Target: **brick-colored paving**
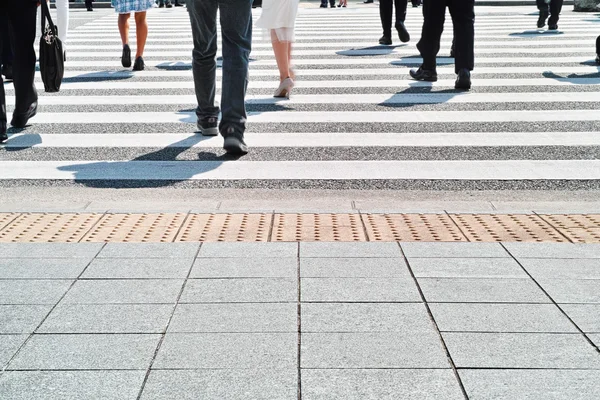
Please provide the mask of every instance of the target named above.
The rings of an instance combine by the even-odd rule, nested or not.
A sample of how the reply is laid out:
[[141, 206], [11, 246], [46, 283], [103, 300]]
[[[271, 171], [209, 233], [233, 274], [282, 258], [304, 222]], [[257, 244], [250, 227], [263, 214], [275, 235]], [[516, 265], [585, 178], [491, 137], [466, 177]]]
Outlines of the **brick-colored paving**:
[[319, 214], [304, 213], [300, 214], [268, 213], [210, 214], [164, 213], [131, 214], [119, 213], [0, 213], [0, 242], [316, 242], [393, 242], [547, 242], [600, 243], [600, 216], [580, 214], [558, 215], [519, 214], [398, 214], [327, 213]]

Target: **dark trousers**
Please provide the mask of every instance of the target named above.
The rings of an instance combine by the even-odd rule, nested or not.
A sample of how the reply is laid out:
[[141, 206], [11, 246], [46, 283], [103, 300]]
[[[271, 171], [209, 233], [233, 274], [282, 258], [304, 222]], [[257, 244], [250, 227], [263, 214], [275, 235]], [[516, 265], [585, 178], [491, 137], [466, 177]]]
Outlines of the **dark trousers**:
[[12, 43], [10, 30], [8, 24], [8, 15], [0, 15], [0, 47], [1, 51], [0, 58], [0, 65], [12, 65], [13, 61], [14, 55], [13, 43]]
[[598, 36], [596, 40], [596, 54], [599, 55], [600, 55], [600, 36]]
[[556, 25], [559, 19], [559, 15], [562, 9], [563, 4], [563, 0], [551, 0], [548, 5], [544, 0], [536, 0], [537, 6], [539, 10], [548, 10], [550, 16], [548, 22], [549, 25]]
[[92, 8], [92, 4], [93, 0], [85, 0], [86, 9], [87, 8]]
[[[13, 82], [15, 90], [16, 103], [15, 108], [15, 113], [25, 113], [32, 102], [36, 101], [37, 95], [34, 84], [34, 79], [36, 59], [36, 55], [34, 49], [34, 44], [36, 33], [36, 25], [37, 3], [29, 0], [2, 0], [0, 3], [0, 18], [7, 18], [9, 22], [8, 26], [13, 39], [14, 49], [13, 72]], [[0, 74], [0, 119], [6, 120], [6, 106], [4, 84]], [[0, 31], [1, 38], [0, 44], [3, 48], [6, 44], [4, 34]]]
[[436, 70], [436, 57], [440, 48], [440, 41], [444, 26], [446, 7], [449, 8], [453, 23], [454, 38], [455, 70], [458, 74], [459, 69], [465, 69], [472, 70], [474, 67], [474, 0], [425, 0], [423, 6], [423, 10], [424, 20], [421, 38], [417, 45], [417, 47], [423, 59], [422, 69], [432, 70]]
[[399, 22], [404, 22], [406, 18], [406, 13], [408, 0], [380, 0], [379, 7], [380, 15], [383, 31], [383, 35], [387, 37], [391, 37], [392, 18], [395, 5], [395, 12], [396, 24]]
[[[328, 0], [321, 0], [321, 5], [327, 6]], [[335, 5], [335, 0], [329, 0], [330, 5], [333, 6]]]

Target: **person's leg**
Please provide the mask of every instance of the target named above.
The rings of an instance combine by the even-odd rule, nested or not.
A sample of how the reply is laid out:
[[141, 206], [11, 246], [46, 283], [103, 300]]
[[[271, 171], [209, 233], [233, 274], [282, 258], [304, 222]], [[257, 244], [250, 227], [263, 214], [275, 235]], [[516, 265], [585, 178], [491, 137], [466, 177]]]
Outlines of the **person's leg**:
[[2, 73], [7, 72], [8, 70], [12, 71], [12, 67], [14, 56], [14, 51], [13, 44], [11, 38], [11, 32], [9, 28], [8, 16], [5, 11], [4, 14], [0, 13], [0, 42], [3, 42], [3, 45], [0, 44], [1, 49], [0, 52], [0, 64], [2, 67]]
[[423, 3], [423, 12], [424, 20], [421, 38], [418, 43], [417, 47], [423, 59], [422, 69], [435, 71], [436, 67], [436, 57], [439, 51], [441, 35], [442, 35], [445, 18], [446, 4], [445, 0], [428, 0]]
[[596, 54], [599, 55], [600, 55], [600, 36], [598, 36], [596, 40]]
[[562, 8], [563, 4], [563, 0], [551, 0], [550, 5], [550, 17], [548, 21], [548, 23], [549, 27], [553, 27], [557, 25]]
[[383, 30], [383, 36], [388, 37], [386, 38], [391, 38], [392, 17], [393, 9], [393, 0], [380, 0], [379, 5], [380, 17]]
[[135, 12], [136, 32], [136, 58], [143, 56], [144, 51], [148, 34], [148, 26], [146, 16], [146, 12]]
[[537, 27], [540, 28], [544, 27], [546, 23], [546, 21], [549, 15], [549, 4], [544, 0], [536, 0], [536, 4], [539, 11], [539, 15], [537, 23]]
[[130, 14], [128, 13], [126, 14], [119, 14], [118, 19], [118, 26], [123, 46], [124, 45], [128, 45], [129, 43], [129, 22]]
[[396, 25], [399, 22], [405, 22], [406, 18], [408, 0], [395, 0]]
[[222, 120], [219, 128], [224, 136], [234, 133], [238, 135], [243, 135], [246, 121], [245, 98], [248, 81], [248, 73], [249, 55], [251, 51], [252, 25], [251, 0], [219, 0], [220, 19], [223, 47], [223, 84], [221, 105], [222, 109]]
[[290, 48], [290, 43], [288, 42], [282, 41], [279, 39], [275, 30], [271, 30], [271, 40], [280, 77], [280, 82], [290, 77], [290, 56], [289, 52]]
[[186, 4], [190, 19], [194, 44], [192, 65], [195, 90], [198, 106], [196, 113], [199, 121], [208, 118], [217, 118], [219, 113], [219, 108], [215, 106], [216, 80], [216, 74], [217, 32], [216, 23], [218, 4], [218, 0], [187, 0]]
[[58, 35], [63, 45], [63, 51], [66, 47], [67, 37], [68, 33], [69, 21], [69, 0], [56, 0], [57, 17]]
[[450, 12], [453, 21], [455, 42], [454, 40], [455, 72], [457, 73], [462, 69], [474, 70], [474, 22], [475, 18], [474, 7], [474, 0], [451, 0], [449, 4]]

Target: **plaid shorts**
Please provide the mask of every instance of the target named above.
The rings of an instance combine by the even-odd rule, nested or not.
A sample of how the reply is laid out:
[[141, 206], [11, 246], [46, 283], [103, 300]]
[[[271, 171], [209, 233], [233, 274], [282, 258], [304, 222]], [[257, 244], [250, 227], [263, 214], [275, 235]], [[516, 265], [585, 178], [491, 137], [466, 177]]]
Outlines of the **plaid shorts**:
[[153, 7], [154, 0], [111, 0], [111, 3], [117, 13], [121, 14], [126, 13], [147, 11], [149, 9]]

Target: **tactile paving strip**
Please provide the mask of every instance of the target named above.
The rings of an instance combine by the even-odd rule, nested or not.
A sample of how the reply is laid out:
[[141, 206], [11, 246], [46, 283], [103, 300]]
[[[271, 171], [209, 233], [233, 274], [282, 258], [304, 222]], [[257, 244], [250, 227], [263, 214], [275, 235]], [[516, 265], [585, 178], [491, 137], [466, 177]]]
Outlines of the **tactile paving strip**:
[[596, 214], [578, 215], [563, 214], [561, 215], [551, 215], [545, 214], [539, 216], [553, 226], [558, 231], [572, 242], [581, 243], [600, 243], [600, 215]]
[[0, 231], [0, 242], [79, 242], [90, 229], [102, 218], [102, 214], [56, 214], [34, 213], [20, 214], [10, 224]]
[[273, 216], [270, 214], [191, 214], [186, 221], [175, 240], [177, 242], [263, 242], [268, 240]]
[[154, 214], [36, 213], [0, 213], [0, 242], [223, 242], [271, 242], [322, 241], [355, 242], [375, 241], [472, 242], [555, 242], [600, 243], [600, 214], [547, 215], [527, 214], [395, 214], [323, 213], [274, 214], [268, 213], [209, 214], [164, 213]]
[[82, 240], [84, 242], [173, 242], [187, 214], [164, 214], [105, 214], [96, 225]]
[[457, 227], [449, 216], [445, 214], [366, 214], [362, 216], [367, 232], [370, 241], [418, 241], [449, 242], [468, 241]]
[[346, 242], [357, 241], [367, 241], [360, 214], [275, 214], [273, 228], [272, 241], [280, 242], [307, 241], [305, 242], [324, 241], [342, 241]]
[[536, 215], [514, 214], [451, 214], [452, 218], [470, 242], [497, 242], [501, 241], [516, 242], [568, 242], [568, 240], [549, 224]]

